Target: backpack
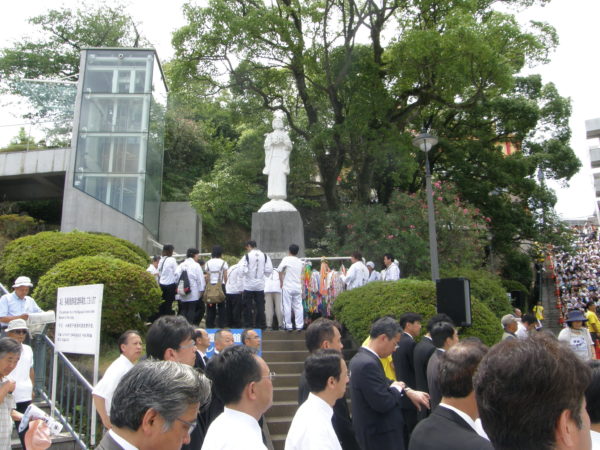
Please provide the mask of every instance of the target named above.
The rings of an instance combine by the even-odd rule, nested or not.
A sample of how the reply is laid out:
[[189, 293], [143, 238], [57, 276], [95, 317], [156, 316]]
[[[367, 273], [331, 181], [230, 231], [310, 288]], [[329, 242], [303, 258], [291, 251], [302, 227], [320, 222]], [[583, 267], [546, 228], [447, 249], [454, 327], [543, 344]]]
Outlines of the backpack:
[[218, 280], [216, 284], [210, 284], [210, 276], [203, 297], [203, 301], [208, 304], [218, 304], [222, 303], [225, 299], [225, 294], [222, 288], [222, 284], [223, 268], [225, 263], [224, 261], [219, 271], [219, 276]]
[[179, 278], [178, 284], [177, 287], [177, 294], [181, 296], [185, 296], [189, 294], [191, 292], [191, 288], [189, 278], [186, 269], [183, 269]]

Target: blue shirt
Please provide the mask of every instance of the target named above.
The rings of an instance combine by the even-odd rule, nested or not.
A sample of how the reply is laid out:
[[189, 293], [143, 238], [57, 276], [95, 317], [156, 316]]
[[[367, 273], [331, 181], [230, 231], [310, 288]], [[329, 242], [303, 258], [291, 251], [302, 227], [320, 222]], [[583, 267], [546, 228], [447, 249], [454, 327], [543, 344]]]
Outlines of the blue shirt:
[[[0, 318], [10, 316], [18, 316], [27, 313], [43, 312], [43, 310], [38, 306], [33, 298], [26, 296], [21, 300], [14, 291], [13, 293], [3, 295], [0, 299]], [[7, 327], [8, 323], [2, 323], [1, 327]]]

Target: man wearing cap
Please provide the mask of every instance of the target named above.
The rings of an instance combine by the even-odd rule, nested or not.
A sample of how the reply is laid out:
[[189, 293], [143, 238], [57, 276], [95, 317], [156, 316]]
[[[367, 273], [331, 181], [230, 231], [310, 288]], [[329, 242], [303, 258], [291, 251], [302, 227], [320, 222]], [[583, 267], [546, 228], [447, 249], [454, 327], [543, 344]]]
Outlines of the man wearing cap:
[[[33, 353], [31, 347], [23, 343], [27, 336], [28, 328], [24, 319], [16, 319], [11, 321], [6, 329], [7, 336], [15, 340], [21, 344], [22, 349], [19, 361], [14, 369], [8, 374], [7, 378], [15, 382], [16, 386], [13, 395], [16, 405], [16, 409], [19, 413], [23, 414], [32, 401], [33, 385], [35, 379], [33, 365]], [[27, 429], [18, 435], [24, 449], [25, 447], [24, 439]], [[15, 420], [15, 425], [18, 431], [20, 421]]]
[[369, 272], [369, 277], [367, 282], [379, 281], [381, 278], [380, 274], [378, 271], [374, 270], [375, 266], [373, 262], [374, 261], [368, 261], [366, 264], [367, 268]]
[[10, 294], [6, 294], [0, 298], [0, 324], [4, 330], [10, 321], [17, 319], [27, 320], [30, 313], [44, 312], [37, 304], [34, 299], [27, 295], [30, 289], [33, 285], [29, 277], [21, 276], [15, 280], [13, 287], [14, 291]]

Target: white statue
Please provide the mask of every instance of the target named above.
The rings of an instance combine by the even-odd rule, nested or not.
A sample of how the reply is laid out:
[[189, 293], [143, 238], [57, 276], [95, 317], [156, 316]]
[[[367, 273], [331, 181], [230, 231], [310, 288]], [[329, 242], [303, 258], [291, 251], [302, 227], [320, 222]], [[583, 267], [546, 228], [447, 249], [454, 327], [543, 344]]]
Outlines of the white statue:
[[289, 203], [284, 201], [287, 197], [287, 176], [290, 172], [289, 160], [292, 149], [292, 143], [287, 133], [283, 128], [283, 122], [281, 118], [275, 117], [272, 123], [274, 131], [267, 134], [264, 145], [265, 153], [265, 166], [262, 173], [268, 175], [268, 189], [267, 196], [271, 201], [262, 206], [259, 212], [278, 211], [295, 211], [296, 209]]

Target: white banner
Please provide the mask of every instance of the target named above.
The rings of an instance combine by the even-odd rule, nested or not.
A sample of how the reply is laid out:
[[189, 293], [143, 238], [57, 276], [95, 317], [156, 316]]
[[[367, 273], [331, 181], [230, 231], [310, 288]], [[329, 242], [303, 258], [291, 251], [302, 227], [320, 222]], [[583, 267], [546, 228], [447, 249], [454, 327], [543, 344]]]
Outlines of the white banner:
[[71, 353], [93, 355], [98, 355], [100, 339], [100, 332], [103, 292], [104, 284], [89, 285], [58, 288], [56, 315], [55, 342], [56, 350], [65, 353]]

